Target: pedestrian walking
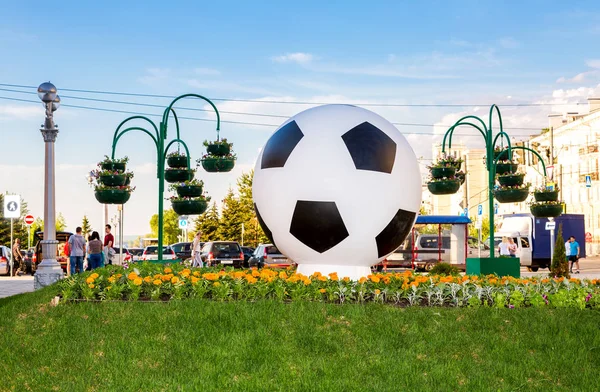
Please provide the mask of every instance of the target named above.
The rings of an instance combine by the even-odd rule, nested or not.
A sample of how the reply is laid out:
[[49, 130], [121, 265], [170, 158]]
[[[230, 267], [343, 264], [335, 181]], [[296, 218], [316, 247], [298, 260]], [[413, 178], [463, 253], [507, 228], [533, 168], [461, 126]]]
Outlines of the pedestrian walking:
[[90, 269], [94, 269], [99, 268], [104, 266], [103, 259], [103, 243], [100, 239], [99, 233], [94, 230], [90, 236], [90, 240], [88, 244], [89, 256], [90, 265]]
[[69, 261], [70, 259], [70, 272], [73, 276], [76, 272], [83, 273], [83, 260], [86, 253], [86, 243], [85, 239], [82, 235], [82, 228], [77, 226], [76, 230], [76, 234], [70, 236], [68, 242], [70, 250]]
[[518, 249], [517, 245], [511, 237], [508, 237], [508, 241], [509, 243], [508, 248], [510, 257], [515, 258], [516, 258], [517, 249]]
[[566, 259], [569, 264], [569, 269], [572, 273], [571, 268], [570, 254], [571, 249], [570, 242], [571, 244], [571, 240], [569, 237], [565, 243], [565, 247]]
[[501, 242], [498, 247], [500, 255], [501, 256], [509, 256], [510, 258], [509, 243], [508, 239], [507, 237], [503, 237]]
[[20, 240], [18, 237], [14, 242], [12, 249], [12, 257], [13, 269], [12, 276], [21, 276], [25, 271], [25, 266], [20, 249]]
[[114, 245], [114, 237], [111, 233], [111, 226], [112, 225], [108, 224], [105, 226], [104, 249], [104, 259], [108, 264], [112, 265], [112, 259], [116, 252], [115, 251], [113, 247]]
[[193, 240], [192, 249], [192, 267], [203, 267], [203, 262], [201, 258], [201, 241], [200, 243], [202, 233], [199, 230]]
[[580, 248], [579, 244], [576, 240], [574, 236], [569, 237], [570, 243], [570, 254], [569, 258], [570, 262], [570, 272], [573, 273], [573, 265], [576, 265], [577, 270], [574, 272], [579, 275], [580, 271], [579, 260]]

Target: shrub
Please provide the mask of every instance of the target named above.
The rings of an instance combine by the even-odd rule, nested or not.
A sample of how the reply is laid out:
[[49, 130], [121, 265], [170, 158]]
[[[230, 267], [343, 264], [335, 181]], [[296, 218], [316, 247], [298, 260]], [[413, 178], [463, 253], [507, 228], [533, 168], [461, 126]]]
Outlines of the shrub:
[[551, 277], [563, 277], [568, 278], [570, 277], [569, 273], [568, 262], [566, 259], [566, 255], [565, 242], [563, 238], [562, 231], [562, 224], [560, 224], [552, 258], [551, 271]]
[[452, 265], [448, 263], [438, 263], [430, 270], [430, 274], [434, 275], [455, 276], [459, 275], [460, 271], [457, 267]]

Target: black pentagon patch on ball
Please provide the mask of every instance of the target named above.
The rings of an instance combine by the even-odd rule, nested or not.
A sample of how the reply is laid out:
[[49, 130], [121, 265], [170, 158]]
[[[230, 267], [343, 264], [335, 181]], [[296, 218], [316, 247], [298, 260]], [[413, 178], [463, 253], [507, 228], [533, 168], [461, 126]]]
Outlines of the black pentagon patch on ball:
[[368, 122], [364, 122], [347, 132], [342, 137], [354, 162], [356, 169], [373, 171], [387, 173], [391, 173], [394, 165], [397, 147], [395, 142], [386, 134], [378, 128]]
[[254, 208], [257, 218], [258, 222], [266, 236], [270, 240], [272, 244], [276, 246], [275, 242], [274, 244], [273, 236], [271, 231], [266, 224], [261, 216], [257, 207], [256, 203], [254, 203]]
[[296, 238], [304, 244], [317, 252], [322, 253], [332, 248], [349, 236], [349, 234], [337, 207], [335, 202], [315, 201], [297, 201], [291, 222], [290, 229], [290, 233]]
[[265, 146], [261, 161], [261, 169], [274, 168], [279, 168], [284, 167], [285, 163], [296, 146], [304, 136], [302, 132], [295, 121], [291, 121], [272, 135]]
[[376, 239], [378, 254], [379, 258], [391, 253], [399, 247], [405, 239], [412, 227], [416, 214], [415, 212], [406, 211], [400, 208], [395, 215], [385, 228], [377, 235]]

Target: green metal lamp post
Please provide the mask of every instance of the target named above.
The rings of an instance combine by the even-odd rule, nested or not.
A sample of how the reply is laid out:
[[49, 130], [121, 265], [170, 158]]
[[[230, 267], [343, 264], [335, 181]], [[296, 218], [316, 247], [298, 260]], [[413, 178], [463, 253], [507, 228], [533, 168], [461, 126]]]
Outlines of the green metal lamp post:
[[[546, 169], [542, 157], [535, 151], [525, 147], [518, 146], [512, 147], [509, 137], [503, 130], [502, 118], [498, 106], [494, 104], [490, 107], [488, 125], [479, 117], [472, 115], [464, 116], [448, 129], [444, 135], [442, 147], [442, 154], [445, 154], [446, 142], [448, 142], [448, 149], [451, 149], [454, 130], [460, 126], [468, 126], [477, 129], [483, 137], [485, 142], [486, 156], [486, 167], [488, 171], [488, 201], [490, 228], [490, 258], [492, 262], [495, 258], [494, 233], [494, 188], [496, 173], [496, 168], [499, 160], [506, 154], [509, 161], [512, 161], [512, 151], [518, 149], [528, 151], [536, 155], [542, 164], [544, 178], [546, 175]], [[494, 157], [494, 151], [498, 142], [502, 142], [506, 139], [507, 149], [503, 151], [496, 157]], [[496, 112], [498, 119], [499, 132], [494, 136], [493, 131], [493, 121], [494, 112]], [[474, 123], [469, 121], [473, 119]]]
[[[114, 133], [112, 144], [112, 152], [111, 159], [115, 159], [115, 153], [118, 142], [123, 135], [131, 131], [140, 131], [150, 136], [156, 146], [157, 160], [158, 196], [158, 259], [162, 261], [163, 251], [163, 236], [164, 214], [163, 206], [165, 174], [165, 164], [169, 148], [175, 143], [180, 143], [185, 149], [187, 160], [187, 169], [190, 170], [190, 156], [188, 147], [184, 141], [180, 138], [180, 131], [178, 117], [173, 107], [175, 103], [181, 99], [190, 97], [200, 99], [209, 103], [215, 111], [217, 119], [217, 140], [219, 140], [220, 124], [220, 115], [215, 105], [207, 98], [197, 94], [184, 94], [174, 99], [165, 110], [163, 114], [162, 119], [158, 127], [147, 117], [138, 115], [127, 118], [119, 124]], [[176, 133], [176, 137], [164, 146], [167, 139], [168, 129], [168, 122], [171, 112], [175, 121]], [[143, 120], [151, 125], [151, 130], [137, 126], [122, 129], [125, 124], [133, 120]]]

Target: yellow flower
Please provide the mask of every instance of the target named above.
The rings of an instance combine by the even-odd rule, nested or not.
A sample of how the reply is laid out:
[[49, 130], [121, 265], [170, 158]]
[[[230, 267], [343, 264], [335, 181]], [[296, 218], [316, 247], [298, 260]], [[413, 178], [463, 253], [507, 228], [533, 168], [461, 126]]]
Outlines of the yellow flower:
[[281, 271], [279, 274], [279, 278], [282, 279], [287, 279], [288, 276], [287, 275], [284, 271]]
[[172, 271], [172, 269], [167, 267], [167, 268], [164, 269], [164, 273], [166, 274], [170, 274]]
[[86, 279], [86, 283], [90, 284], [94, 282], [94, 278], [92, 278], [91, 276]]
[[219, 287], [221, 284], [219, 282], [215, 282], [212, 284], [216, 287]]
[[376, 295], [378, 295], [382, 292], [378, 289], [376, 289], [375, 292]]
[[92, 289], [96, 286], [93, 284], [88, 284], [88, 286], [91, 290]]
[[162, 282], [162, 281], [158, 279], [157, 279], [153, 281], [153, 284], [157, 286], [160, 286]]
[[375, 283], [379, 283], [380, 282], [380, 278], [379, 277], [374, 275], [370, 275], [370, 280]]
[[167, 282], [171, 280], [171, 275], [169, 274], [167, 275], [163, 275], [162, 277], [162, 281]]
[[97, 273], [93, 273], [89, 276], [93, 278], [93, 279], [97, 279], [99, 276], [99, 274]]
[[113, 286], [108, 286], [107, 285], [106, 290], [110, 290], [112, 287]]
[[179, 278], [177, 277], [172, 277], [171, 282], [171, 283], [175, 284], [179, 282]]
[[200, 273], [198, 271], [194, 271], [193, 274], [195, 277], [200, 277]]
[[206, 273], [202, 275], [203, 278], [209, 280], [214, 281], [219, 279], [219, 275], [215, 273]]
[[137, 278], [138, 278], [138, 276], [135, 272], [131, 272], [128, 276], [129, 281], [130, 280], [133, 280]]
[[329, 274], [329, 278], [333, 281], [337, 281], [339, 280], [338, 276], [336, 272], [334, 272]]
[[199, 280], [200, 279], [194, 276], [192, 276], [191, 280], [192, 284], [196, 284]]
[[113, 276], [112, 276], [108, 278], [108, 280], [110, 283], [114, 283], [116, 280], [117, 279]]
[[149, 283], [153, 280], [152, 279], [150, 276], [146, 276], [143, 280], [145, 281], [143, 282]]
[[363, 277], [362, 276], [359, 280], [359, 283], [364, 284], [367, 280], [367, 278]]
[[143, 283], [143, 282], [142, 278], [138, 277], [137, 278], [133, 280], [134, 285], [139, 286]]
[[306, 278], [303, 281], [304, 285], [307, 286], [311, 284], [312, 283], [310, 279]]
[[320, 289], [319, 291], [320, 293], [324, 293], [327, 291], [324, 289]]
[[349, 282], [350, 280], [350, 278], [348, 277], [344, 277], [342, 280], [345, 282]]

